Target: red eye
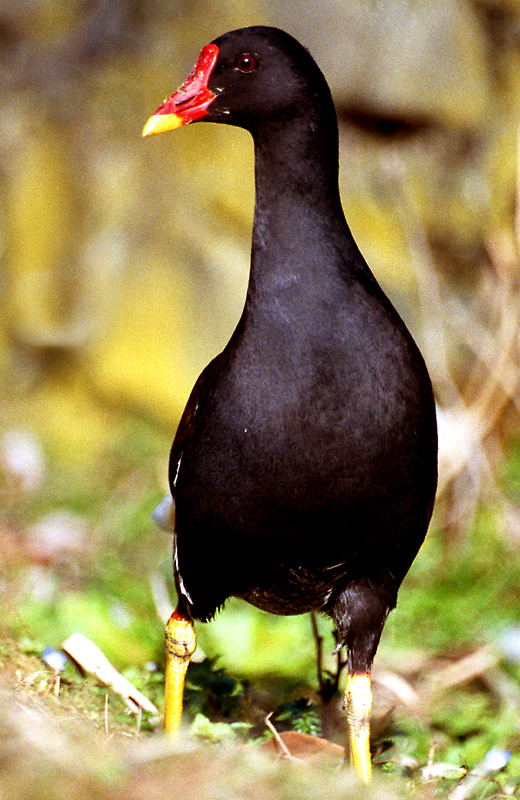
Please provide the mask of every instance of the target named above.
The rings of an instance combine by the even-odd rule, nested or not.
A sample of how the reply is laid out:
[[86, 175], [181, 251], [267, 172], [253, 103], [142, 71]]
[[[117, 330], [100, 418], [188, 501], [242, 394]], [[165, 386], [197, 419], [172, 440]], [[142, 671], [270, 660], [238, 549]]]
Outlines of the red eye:
[[242, 73], [247, 73], [251, 72], [255, 70], [257, 66], [257, 62], [254, 56], [248, 54], [244, 54], [237, 59], [236, 66]]

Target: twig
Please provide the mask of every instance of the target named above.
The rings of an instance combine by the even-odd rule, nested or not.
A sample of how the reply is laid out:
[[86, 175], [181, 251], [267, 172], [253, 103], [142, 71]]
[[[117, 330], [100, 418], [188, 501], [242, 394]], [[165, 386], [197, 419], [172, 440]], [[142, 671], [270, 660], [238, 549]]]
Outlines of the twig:
[[437, 672], [430, 676], [431, 685], [436, 692], [445, 692], [452, 688], [460, 686], [480, 677], [489, 670], [496, 666], [498, 659], [498, 655], [490, 648], [486, 646], [481, 648], [470, 655], [462, 658], [455, 662], [441, 668]]
[[420, 717], [423, 711], [421, 697], [413, 687], [408, 680], [389, 669], [378, 669], [374, 676], [374, 681], [383, 686], [395, 696], [400, 702]]
[[508, 752], [496, 749], [492, 749], [487, 754], [483, 762], [472, 771], [466, 777], [448, 796], [448, 800], [467, 800], [475, 791], [478, 785], [484, 781], [490, 781], [497, 782], [495, 778], [491, 777], [491, 773], [500, 771], [506, 766], [509, 760], [510, 756]]
[[323, 637], [320, 635], [318, 625], [316, 611], [311, 611], [310, 615], [313, 634], [316, 647], [317, 674], [319, 689], [319, 694], [323, 697], [325, 685], [323, 677], [322, 661], [323, 653], [322, 647], [323, 645]]
[[62, 645], [63, 650], [86, 671], [94, 675], [103, 683], [111, 687], [115, 692], [121, 696], [128, 707], [135, 712], [142, 708], [152, 715], [159, 716], [157, 707], [111, 665], [107, 658], [97, 646], [84, 635], [77, 633], [69, 637]]
[[108, 714], [108, 707], [109, 697], [108, 692], [105, 694], [104, 713], [105, 731], [107, 736], [109, 735]]
[[266, 726], [272, 734], [277, 744], [281, 751], [283, 756], [293, 759], [294, 758], [281, 738], [280, 735], [271, 721], [272, 711], [265, 717], [264, 721]]

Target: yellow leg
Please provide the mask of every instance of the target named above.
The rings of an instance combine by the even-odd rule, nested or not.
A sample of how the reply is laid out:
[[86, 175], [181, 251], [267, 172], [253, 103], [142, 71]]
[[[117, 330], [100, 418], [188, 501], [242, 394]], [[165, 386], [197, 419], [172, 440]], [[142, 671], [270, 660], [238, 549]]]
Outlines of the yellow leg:
[[181, 724], [185, 678], [190, 658], [196, 648], [196, 638], [192, 622], [177, 609], [171, 616], [166, 627], [166, 659], [165, 682], [165, 700], [164, 723], [165, 731], [170, 734], [177, 733]]
[[371, 679], [369, 674], [348, 674], [344, 695], [343, 708], [346, 710], [349, 734], [350, 758], [353, 768], [363, 782], [369, 783], [371, 778], [370, 731], [370, 716], [372, 707]]

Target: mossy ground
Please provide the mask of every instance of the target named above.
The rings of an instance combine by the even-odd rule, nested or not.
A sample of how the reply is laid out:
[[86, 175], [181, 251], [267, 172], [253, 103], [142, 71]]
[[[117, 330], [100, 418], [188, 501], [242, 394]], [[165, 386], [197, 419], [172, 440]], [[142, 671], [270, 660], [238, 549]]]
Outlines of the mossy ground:
[[[118, 696], [69, 663], [62, 674], [59, 695], [54, 694], [53, 673], [41, 659], [46, 646], [58, 647], [69, 634], [79, 631], [91, 637], [120, 671], [161, 709], [163, 672], [163, 626], [153, 601], [151, 576], [162, 576], [170, 592], [170, 540], [150, 523], [150, 512], [161, 497], [158, 478], [169, 438], [138, 421], [126, 427], [112, 449], [93, 469], [64, 475], [59, 463], [49, 463], [43, 487], [30, 497], [12, 485], [6, 487], [1, 533], [5, 562], [0, 589], [5, 608], [0, 643], [0, 691], [12, 703], [33, 704], [59, 725], [84, 724], [102, 750], [107, 742], [137, 743], [162, 741], [158, 721], [132, 714]], [[457, 541], [448, 544], [435, 524], [401, 591], [398, 607], [389, 619], [375, 667], [374, 747], [376, 780], [384, 780], [384, 796], [443, 797], [495, 747], [512, 752], [505, 771], [479, 784], [475, 797], [515, 795], [520, 791], [520, 665], [503, 642], [516, 633], [520, 612], [520, 562], [517, 543], [500, 504], [480, 510], [474, 526]], [[231, 740], [236, 750], [266, 738], [265, 716], [270, 712], [277, 731], [297, 730], [342, 742], [343, 732], [338, 697], [324, 710], [317, 695], [315, 646], [308, 617], [271, 617], [234, 600], [214, 623], [198, 626], [198, 639], [207, 658], [190, 666], [186, 696], [186, 721], [201, 740]], [[80, 551], [60, 551], [44, 559], [35, 555], [33, 527], [49, 511], [68, 511], [84, 522], [87, 535]], [[516, 501], [519, 455], [513, 450], [504, 481], [510, 504]], [[421, 771], [428, 764], [451, 763], [456, 770], [424, 782]], [[325, 618], [320, 623], [325, 653], [332, 651], [333, 641]], [[449, 667], [462, 669], [461, 679], [443, 681]], [[401, 690], [389, 694], [388, 674], [400, 682]], [[326, 655], [324, 668], [333, 668], [333, 660]]]

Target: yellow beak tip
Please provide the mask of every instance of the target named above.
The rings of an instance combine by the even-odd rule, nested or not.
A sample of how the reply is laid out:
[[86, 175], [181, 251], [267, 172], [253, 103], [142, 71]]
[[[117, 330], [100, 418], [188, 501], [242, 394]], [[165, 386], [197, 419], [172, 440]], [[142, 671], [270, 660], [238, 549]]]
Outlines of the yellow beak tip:
[[182, 126], [184, 123], [183, 119], [178, 114], [153, 114], [147, 121], [143, 129], [142, 134], [143, 137], [154, 135], [176, 129]]

